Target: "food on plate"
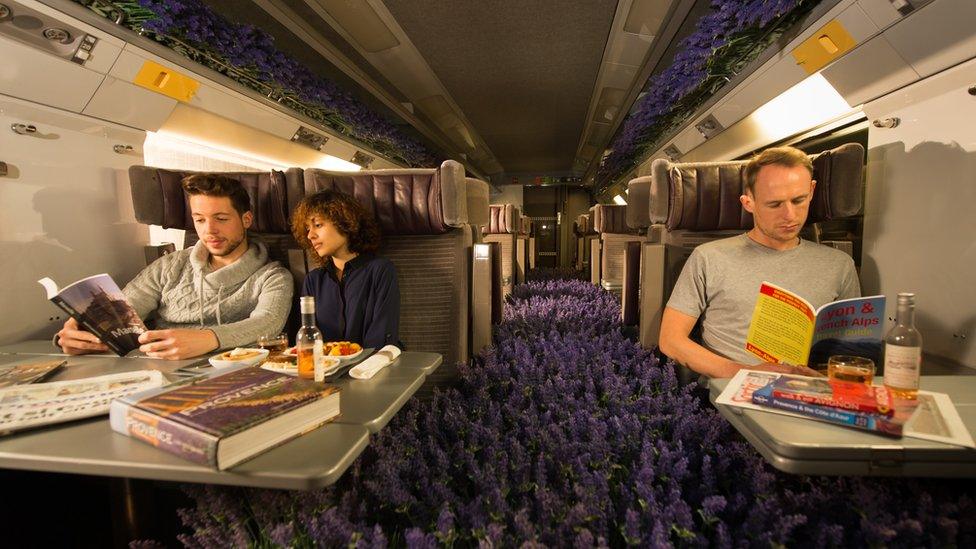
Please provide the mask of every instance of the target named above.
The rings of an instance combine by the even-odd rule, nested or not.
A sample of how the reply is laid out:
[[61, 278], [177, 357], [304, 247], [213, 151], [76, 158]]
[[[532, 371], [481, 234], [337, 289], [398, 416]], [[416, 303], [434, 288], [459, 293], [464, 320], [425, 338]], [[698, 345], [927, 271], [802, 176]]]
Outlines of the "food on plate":
[[290, 365], [293, 367], [297, 367], [297, 359], [296, 355], [284, 354], [271, 355], [267, 360], [265, 360], [264, 364], [272, 363], [278, 366], [282, 366]]
[[216, 368], [227, 368], [239, 365], [256, 365], [266, 357], [269, 353], [266, 349], [248, 348], [236, 348], [232, 350], [224, 352], [209, 358], [209, 362]]
[[346, 356], [355, 354], [360, 352], [362, 349], [361, 345], [353, 342], [345, 341], [338, 341], [325, 343], [323, 351], [326, 356]]
[[224, 361], [241, 362], [256, 359], [266, 352], [260, 349], [238, 348], [220, 354], [218, 359]]

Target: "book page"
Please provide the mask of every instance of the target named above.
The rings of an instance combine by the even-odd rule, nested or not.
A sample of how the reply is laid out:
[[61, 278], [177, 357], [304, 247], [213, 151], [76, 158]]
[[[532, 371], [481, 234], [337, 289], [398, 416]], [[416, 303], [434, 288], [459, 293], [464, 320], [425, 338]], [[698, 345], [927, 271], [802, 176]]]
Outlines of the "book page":
[[806, 365], [813, 336], [815, 315], [810, 304], [795, 294], [764, 281], [761, 287], [752, 318], [746, 342], [746, 350], [767, 362], [783, 363], [797, 365]]
[[870, 358], [878, 367], [881, 359], [885, 305], [885, 297], [881, 295], [837, 301], [826, 304], [817, 313], [812, 347], [809, 360], [810, 366], [816, 369], [817, 365], [822, 365], [824, 369], [830, 355], [850, 355]]

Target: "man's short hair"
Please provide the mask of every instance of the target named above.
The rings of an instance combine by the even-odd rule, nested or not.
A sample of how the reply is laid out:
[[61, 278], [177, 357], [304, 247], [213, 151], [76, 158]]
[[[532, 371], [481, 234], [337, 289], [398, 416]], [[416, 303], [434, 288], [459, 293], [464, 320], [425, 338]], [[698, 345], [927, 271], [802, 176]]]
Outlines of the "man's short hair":
[[214, 197], [229, 197], [232, 205], [239, 215], [251, 211], [250, 196], [239, 181], [224, 175], [205, 173], [188, 175], [182, 179], [182, 185], [187, 195], [202, 195]]
[[747, 164], [745, 170], [745, 191], [753, 194], [758, 174], [762, 167], [769, 165], [778, 165], [790, 168], [800, 166], [804, 167], [813, 178], [813, 165], [808, 155], [799, 149], [788, 146], [769, 148], [754, 156]]

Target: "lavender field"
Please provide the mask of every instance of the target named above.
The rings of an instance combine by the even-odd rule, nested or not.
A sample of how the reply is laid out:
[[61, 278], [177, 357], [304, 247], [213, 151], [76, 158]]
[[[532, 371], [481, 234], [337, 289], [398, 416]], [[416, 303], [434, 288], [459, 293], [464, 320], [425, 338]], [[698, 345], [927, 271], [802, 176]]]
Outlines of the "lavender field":
[[619, 306], [610, 294], [580, 280], [535, 281], [514, 289], [492, 347], [461, 368], [459, 386], [439, 393], [430, 401], [410, 403], [371, 443], [362, 456], [334, 487], [310, 493], [199, 486], [186, 487], [196, 505], [180, 512], [189, 533], [180, 539], [190, 547], [271, 546], [435, 547], [440, 546], [716, 546], [720, 547], [821, 546], [837, 547], [976, 546], [976, 482], [966, 481], [837, 478], [792, 476], [775, 471], [692, 389], [679, 387], [672, 367], [622, 335]]

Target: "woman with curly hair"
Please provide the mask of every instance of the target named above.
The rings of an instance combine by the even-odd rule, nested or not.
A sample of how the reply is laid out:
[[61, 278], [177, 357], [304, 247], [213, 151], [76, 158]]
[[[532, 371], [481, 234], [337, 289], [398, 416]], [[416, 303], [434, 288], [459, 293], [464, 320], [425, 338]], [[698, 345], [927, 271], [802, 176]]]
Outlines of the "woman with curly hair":
[[292, 217], [292, 230], [296, 239], [318, 263], [319, 267], [309, 272], [304, 281], [302, 295], [315, 297], [317, 325], [326, 341], [353, 341], [365, 347], [380, 348], [388, 344], [399, 345], [398, 336], [400, 297], [395, 266], [387, 259], [375, 255], [380, 243], [380, 230], [375, 220], [352, 196], [332, 190], [324, 190], [305, 197], [298, 205]]

